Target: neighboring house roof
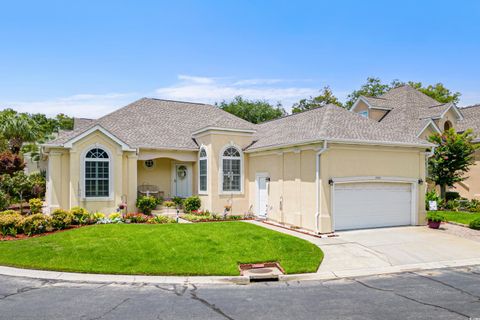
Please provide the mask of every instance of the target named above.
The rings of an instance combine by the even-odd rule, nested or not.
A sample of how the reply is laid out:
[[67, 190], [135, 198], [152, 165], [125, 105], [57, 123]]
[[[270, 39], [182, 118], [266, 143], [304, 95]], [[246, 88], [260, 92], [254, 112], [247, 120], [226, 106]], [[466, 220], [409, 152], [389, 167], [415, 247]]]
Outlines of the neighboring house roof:
[[254, 136], [255, 143], [250, 146], [247, 150], [253, 150], [277, 147], [288, 145], [306, 143], [325, 140], [340, 142], [352, 142], [378, 144], [418, 145], [427, 146], [431, 146], [426, 141], [419, 139], [414, 135], [408, 132], [403, 132], [399, 130], [392, 130], [380, 123], [348, 111], [345, 109], [331, 104], [326, 106], [303, 112], [287, 116], [260, 124], [257, 132]]
[[255, 130], [255, 125], [224, 111], [216, 106], [205, 104], [147, 98], [143, 98], [122, 108], [69, 132], [64, 132], [54, 140], [49, 142], [48, 146], [62, 146], [70, 140], [96, 126], [103, 128], [132, 148], [173, 149], [180, 149], [195, 150], [199, 148], [192, 137], [192, 133], [206, 127], [221, 127], [227, 129], [236, 129]]
[[408, 85], [404, 85], [399, 87], [391, 89], [386, 93], [376, 98], [368, 97], [361, 97], [369, 102], [367, 103], [372, 107], [378, 106], [384, 109], [389, 109], [386, 114], [381, 120], [384, 125], [388, 126], [393, 130], [397, 130], [415, 133], [417, 135], [421, 134], [424, 129], [428, 126], [428, 122], [433, 119], [437, 119], [441, 117], [451, 108], [457, 112], [460, 120], [464, 118], [461, 112], [453, 103], [441, 103]]
[[95, 119], [81, 118], [74, 118], [74, 126], [73, 130], [76, 130], [86, 126], [90, 124]]
[[480, 104], [476, 104], [478, 105], [474, 105], [466, 107], [460, 108], [461, 111], [464, 117], [465, 118], [461, 121], [457, 122], [457, 126], [456, 127], [457, 131], [462, 132], [468, 129], [473, 129], [473, 130], [477, 135], [480, 134]]

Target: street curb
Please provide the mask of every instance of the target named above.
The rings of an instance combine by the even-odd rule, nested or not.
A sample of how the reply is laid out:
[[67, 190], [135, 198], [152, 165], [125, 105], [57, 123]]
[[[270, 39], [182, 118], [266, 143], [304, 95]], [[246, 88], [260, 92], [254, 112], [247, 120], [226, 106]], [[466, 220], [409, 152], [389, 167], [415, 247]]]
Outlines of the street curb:
[[[177, 284], [186, 285], [190, 284], [199, 285], [214, 284], [218, 285], [223, 284], [232, 284], [245, 285], [250, 283], [250, 278], [246, 276], [159, 276], [125, 275], [97, 274], [62, 272], [38, 270], [16, 268], [12, 267], [0, 266], [0, 275], [9, 276], [31, 278], [45, 280], [76, 282], [111, 283], [134, 284]], [[357, 269], [337, 271], [321, 271], [314, 273], [283, 275], [278, 276], [278, 281], [284, 282], [291, 281], [308, 281], [331, 280], [346, 278], [391, 274], [406, 272], [422, 271], [455, 267], [463, 267], [476, 265], [480, 265], [480, 258], [425, 263], [374, 268]]]

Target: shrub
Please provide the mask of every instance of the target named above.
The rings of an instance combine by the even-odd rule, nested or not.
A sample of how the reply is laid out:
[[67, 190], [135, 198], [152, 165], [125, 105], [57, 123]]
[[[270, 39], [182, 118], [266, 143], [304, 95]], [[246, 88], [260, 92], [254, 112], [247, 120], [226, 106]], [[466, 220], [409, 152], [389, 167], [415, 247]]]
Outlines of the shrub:
[[128, 213], [124, 216], [124, 220], [128, 220], [132, 223], [144, 223], [148, 221], [149, 217], [149, 216], [146, 215], [141, 213]]
[[17, 211], [13, 210], [7, 210], [0, 212], [0, 216], [3, 215], [17, 214], [21, 214]]
[[201, 201], [199, 197], [197, 196], [192, 196], [190, 197], [189, 197], [183, 201], [183, 206], [185, 211], [190, 213], [191, 212], [195, 210], [198, 210], [201, 206]]
[[445, 221], [445, 217], [440, 213], [437, 211], [431, 211], [427, 213], [427, 217], [426, 217], [428, 221], [436, 222], [440, 222]]
[[122, 217], [121, 216], [121, 214], [117, 212], [113, 213], [112, 213], [107, 217], [112, 220]]
[[468, 210], [471, 212], [479, 212], [480, 210], [480, 201], [476, 199], [472, 199], [468, 204]]
[[173, 219], [166, 216], [156, 216], [152, 218], [150, 218], [147, 222], [147, 223], [152, 224], [166, 224], [173, 223], [177, 222]]
[[4, 236], [15, 236], [22, 231], [21, 220], [24, 218], [18, 213], [13, 211], [13, 213], [5, 214], [1, 214], [0, 217], [0, 234]]
[[181, 197], [176, 196], [172, 198], [172, 200], [175, 204], [177, 207], [182, 208], [184, 204], [185, 199], [181, 198]]
[[167, 201], [163, 202], [163, 205], [169, 208], [175, 207], [176, 206], [175, 202], [171, 201]]
[[137, 198], [136, 205], [144, 214], [148, 215], [152, 214], [151, 213], [159, 203], [159, 200], [152, 196], [144, 196]]
[[0, 210], [3, 210], [7, 208], [10, 204], [10, 198], [8, 194], [1, 190], [0, 191]]
[[445, 194], [445, 199], [447, 202], [451, 200], [456, 200], [460, 198], [460, 194], [457, 192], [451, 191], [447, 191]]
[[106, 218], [105, 214], [104, 214], [100, 212], [96, 212], [92, 214], [91, 213], [89, 219], [89, 223], [95, 223], [99, 220]]
[[68, 211], [61, 209], [57, 209], [52, 212], [51, 217], [52, 226], [56, 229], [62, 230], [68, 227], [72, 224], [73, 218], [74, 217], [72, 213]]
[[81, 225], [88, 224], [90, 220], [90, 216], [89, 212], [85, 209], [79, 206], [71, 208], [70, 213], [73, 215], [72, 220], [72, 224], [77, 225]]
[[456, 211], [458, 211], [460, 207], [460, 201], [457, 199], [453, 200], [451, 200], [447, 201], [446, 205], [446, 209]]
[[478, 218], [474, 220], [469, 223], [469, 227], [476, 230], [480, 230], [480, 218]]
[[34, 199], [30, 199], [29, 202], [30, 210], [31, 214], [34, 214], [41, 213], [43, 205], [43, 201], [41, 199], [37, 198], [32, 198]]
[[22, 171], [25, 167], [25, 163], [22, 157], [16, 154], [14, 154], [8, 151], [7, 151], [0, 153], [0, 175], [3, 174], [13, 175], [15, 172]]
[[46, 215], [40, 214], [35, 214], [23, 218], [21, 222], [22, 227], [25, 234], [30, 235], [34, 234], [38, 234], [53, 230], [52, 225], [52, 219]]

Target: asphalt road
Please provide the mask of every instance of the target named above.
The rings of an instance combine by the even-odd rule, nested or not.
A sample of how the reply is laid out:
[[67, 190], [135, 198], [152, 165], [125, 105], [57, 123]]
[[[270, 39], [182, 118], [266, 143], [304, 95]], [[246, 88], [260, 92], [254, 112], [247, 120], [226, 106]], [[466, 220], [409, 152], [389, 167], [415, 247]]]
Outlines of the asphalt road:
[[247, 285], [195, 286], [151, 285], [135, 285], [108, 283], [101, 284], [60, 282], [0, 276], [0, 319], [205, 319], [398, 319], [480, 319], [480, 266], [466, 268], [446, 269], [432, 271], [325, 281], [277, 283], [258, 283]]

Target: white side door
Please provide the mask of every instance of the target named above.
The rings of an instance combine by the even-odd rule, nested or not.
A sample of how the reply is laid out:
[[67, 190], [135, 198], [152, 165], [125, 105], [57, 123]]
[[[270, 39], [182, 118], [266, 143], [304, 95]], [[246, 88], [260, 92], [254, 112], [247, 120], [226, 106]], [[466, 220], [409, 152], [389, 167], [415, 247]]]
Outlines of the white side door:
[[257, 194], [256, 198], [257, 206], [257, 215], [261, 217], [266, 217], [268, 212], [268, 177], [265, 175], [257, 175]]

